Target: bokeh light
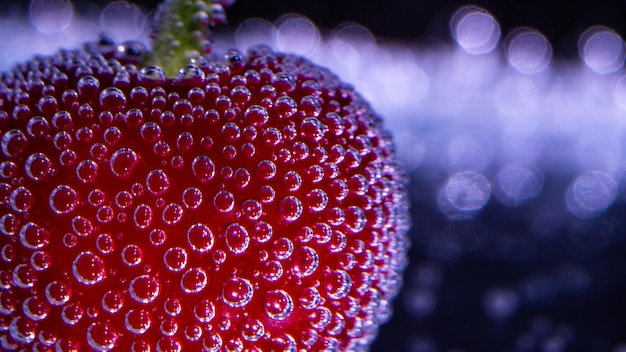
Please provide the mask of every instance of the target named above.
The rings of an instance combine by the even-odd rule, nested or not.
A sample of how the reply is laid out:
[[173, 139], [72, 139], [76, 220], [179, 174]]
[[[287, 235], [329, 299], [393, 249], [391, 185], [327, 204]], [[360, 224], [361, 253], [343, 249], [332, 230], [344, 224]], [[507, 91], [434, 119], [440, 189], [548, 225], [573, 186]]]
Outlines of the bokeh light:
[[292, 52], [307, 56], [313, 56], [317, 51], [320, 44], [321, 37], [318, 29], [310, 20], [303, 16], [292, 14], [284, 16], [277, 20], [276, 25], [276, 40], [277, 46], [280, 50]]
[[589, 67], [596, 72], [604, 74], [614, 72], [618, 70], [623, 66], [626, 55], [626, 48], [623, 39], [616, 33], [607, 27], [597, 26], [588, 29], [581, 35], [579, 43], [579, 50], [581, 57], [587, 65]]
[[484, 176], [477, 172], [467, 171], [452, 176], [448, 180], [440, 192], [438, 200], [440, 210], [451, 220], [462, 220], [472, 218], [483, 208], [490, 198], [491, 192], [491, 186], [488, 180]]
[[51, 33], [63, 31], [70, 23], [73, 13], [72, 5], [69, 0], [34, 0], [30, 2], [29, 12], [32, 23], [43, 33]]
[[506, 57], [511, 66], [521, 73], [528, 74], [533, 74], [543, 71], [549, 65], [552, 55], [552, 50], [551, 45], [545, 37], [537, 31], [529, 28], [518, 28], [509, 33], [506, 38], [504, 44]]
[[451, 25], [451, 29], [453, 36], [461, 47], [468, 52], [474, 54], [482, 54], [487, 53], [495, 49], [500, 37], [500, 28], [494, 17], [485, 10], [481, 8], [473, 6], [468, 6], [460, 9], [452, 16]]

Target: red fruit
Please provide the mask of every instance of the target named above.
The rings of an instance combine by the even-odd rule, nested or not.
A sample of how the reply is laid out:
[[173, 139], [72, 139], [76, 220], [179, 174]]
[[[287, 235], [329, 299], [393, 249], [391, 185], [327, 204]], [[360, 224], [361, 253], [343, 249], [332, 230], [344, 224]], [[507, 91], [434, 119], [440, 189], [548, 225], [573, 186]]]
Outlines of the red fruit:
[[390, 301], [398, 290], [406, 261], [408, 217], [404, 175], [396, 163], [391, 138], [365, 102], [336, 76], [302, 58], [256, 47], [247, 57], [231, 51], [223, 59], [207, 58], [183, 68], [175, 80], [166, 79], [158, 67], [136, 68], [127, 57], [106, 57], [95, 46], [34, 59], [3, 75], [0, 87], [0, 350], [72, 351], [106, 350], [133, 351], [274, 351], [365, 350], [390, 312]]

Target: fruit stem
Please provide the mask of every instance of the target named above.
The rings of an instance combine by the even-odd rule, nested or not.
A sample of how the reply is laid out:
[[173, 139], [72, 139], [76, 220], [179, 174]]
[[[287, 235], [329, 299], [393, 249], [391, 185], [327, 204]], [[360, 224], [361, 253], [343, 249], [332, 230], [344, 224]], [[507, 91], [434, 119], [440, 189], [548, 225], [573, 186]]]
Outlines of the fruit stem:
[[154, 37], [153, 48], [150, 54], [145, 58], [143, 63], [147, 65], [157, 65], [164, 70], [168, 78], [174, 78], [179, 70], [188, 64], [192, 58], [204, 55], [210, 51], [210, 43], [208, 39], [209, 27], [212, 23], [211, 15], [214, 10], [212, 0], [166, 0], [160, 6], [157, 13], [157, 27], [153, 35]]

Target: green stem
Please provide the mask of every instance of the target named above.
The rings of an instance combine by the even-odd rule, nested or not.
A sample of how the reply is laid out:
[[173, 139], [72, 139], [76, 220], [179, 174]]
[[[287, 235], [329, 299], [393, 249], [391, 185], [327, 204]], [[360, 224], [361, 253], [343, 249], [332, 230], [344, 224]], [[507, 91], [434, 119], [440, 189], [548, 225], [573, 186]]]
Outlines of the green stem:
[[156, 33], [153, 45], [153, 49], [149, 56], [143, 61], [145, 65], [156, 65], [162, 68], [169, 78], [175, 77], [179, 70], [188, 64], [192, 58], [206, 54], [210, 44], [208, 39], [211, 10], [212, 6], [211, 0], [167, 0], [160, 6], [161, 16]]

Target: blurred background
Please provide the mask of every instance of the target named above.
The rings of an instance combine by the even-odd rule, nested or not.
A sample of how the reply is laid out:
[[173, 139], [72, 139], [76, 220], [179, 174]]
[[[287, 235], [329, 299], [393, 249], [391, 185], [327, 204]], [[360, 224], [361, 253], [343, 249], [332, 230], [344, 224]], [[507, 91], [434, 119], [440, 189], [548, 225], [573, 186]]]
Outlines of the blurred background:
[[[382, 329], [371, 351], [429, 352], [434, 351], [591, 351], [626, 352], [626, 88], [625, 56], [626, 2], [605, 0], [590, 2], [522, 0], [505, 1], [332, 0], [239, 0], [228, 9], [228, 24], [215, 30], [215, 51], [233, 47], [244, 51], [251, 45], [262, 42], [280, 50], [308, 55], [355, 86], [384, 118], [396, 137], [399, 156], [410, 171], [413, 226], [411, 235], [410, 263], [405, 275], [405, 284], [394, 304], [394, 315]], [[155, 5], [147, 0], [134, 2], [37, 0], [0, 2], [0, 69], [5, 70], [17, 61], [96, 38], [102, 30], [117, 40], [147, 40], [149, 16]]]

